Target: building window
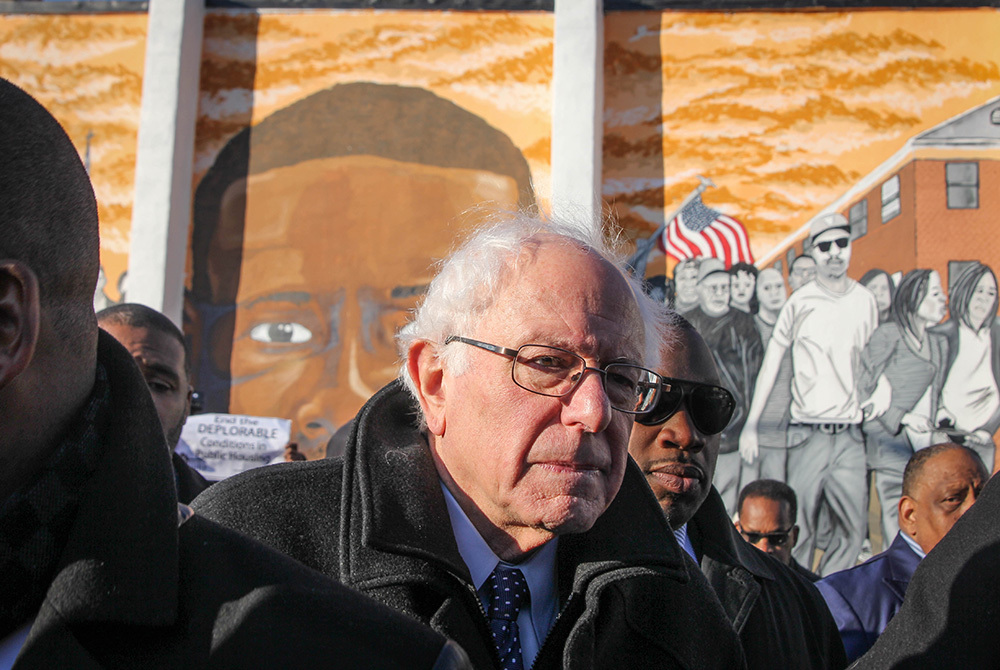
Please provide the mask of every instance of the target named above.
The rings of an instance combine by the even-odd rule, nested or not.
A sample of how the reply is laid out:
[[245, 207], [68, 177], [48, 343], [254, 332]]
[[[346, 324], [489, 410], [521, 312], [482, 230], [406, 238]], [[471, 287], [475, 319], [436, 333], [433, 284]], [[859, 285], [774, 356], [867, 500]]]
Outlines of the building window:
[[901, 209], [900, 192], [900, 184], [898, 175], [883, 183], [881, 189], [881, 219], [884, 224], [900, 214]]
[[780, 273], [783, 273], [783, 261], [780, 259], [776, 259], [772, 266], [772, 267]]
[[797, 256], [796, 248], [793, 246], [787, 250], [786, 255], [786, 263], [790, 270], [793, 262]]
[[966, 163], [946, 163], [947, 209], [978, 209], [979, 205], [978, 199], [979, 185], [978, 163], [970, 162]]
[[849, 213], [849, 221], [851, 229], [851, 233], [852, 239], [857, 239], [863, 236], [867, 233], [867, 200], [861, 200], [850, 208]]

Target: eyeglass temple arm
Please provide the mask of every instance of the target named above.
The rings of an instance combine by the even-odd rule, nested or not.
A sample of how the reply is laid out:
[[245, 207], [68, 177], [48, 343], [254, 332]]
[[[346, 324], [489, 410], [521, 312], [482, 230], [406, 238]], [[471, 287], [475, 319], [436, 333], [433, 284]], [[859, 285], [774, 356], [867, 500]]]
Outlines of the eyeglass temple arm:
[[507, 348], [471, 339], [453, 335], [446, 338], [444, 344], [447, 345], [453, 342], [460, 342], [502, 355], [513, 358], [517, 356], [517, 350]]

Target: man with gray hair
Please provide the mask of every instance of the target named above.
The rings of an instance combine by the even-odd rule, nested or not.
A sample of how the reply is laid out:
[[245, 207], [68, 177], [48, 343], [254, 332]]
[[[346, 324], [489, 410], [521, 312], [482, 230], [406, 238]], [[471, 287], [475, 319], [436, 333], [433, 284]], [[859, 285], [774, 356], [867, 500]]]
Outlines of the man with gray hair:
[[819, 216], [810, 223], [810, 250], [818, 271], [814, 280], [795, 290], [782, 307], [767, 346], [740, 441], [740, 452], [750, 465], [759, 456], [759, 428], [761, 417], [777, 378], [785, 351], [791, 351], [792, 373], [792, 401], [787, 438], [788, 484], [798, 493], [802, 512], [802, 532], [794, 556], [807, 568], [811, 568], [822, 506], [832, 526], [833, 534], [817, 570], [822, 575], [855, 565], [866, 530], [867, 492], [865, 474], [865, 456], [861, 425], [863, 404], [855, 387], [860, 355], [878, 323], [878, 308], [872, 293], [846, 275], [851, 253], [850, 225], [844, 215], [833, 213]]
[[528, 215], [504, 213], [447, 258], [415, 316], [399, 335], [404, 377], [382, 388], [359, 412], [343, 458], [261, 468], [219, 483], [196, 500], [198, 510], [426, 623], [461, 644], [476, 668], [740, 667], [740, 646], [706, 580], [682, 553], [638, 468], [628, 459], [627, 442], [635, 414], [652, 408], [659, 394], [659, 376], [645, 368], [659, 348], [656, 307], [607, 248], [596, 226], [549, 222]]

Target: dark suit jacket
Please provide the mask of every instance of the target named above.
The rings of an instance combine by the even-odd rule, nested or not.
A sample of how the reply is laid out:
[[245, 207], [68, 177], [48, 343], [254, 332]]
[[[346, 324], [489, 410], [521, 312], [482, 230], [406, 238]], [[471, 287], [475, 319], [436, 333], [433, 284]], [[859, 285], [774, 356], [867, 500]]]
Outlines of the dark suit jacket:
[[826, 600], [834, 616], [850, 662], [854, 661], [871, 647], [901, 606], [911, 577], [920, 562], [919, 557], [910, 547], [898, 533], [888, 550], [855, 567], [831, 574], [816, 584]]
[[178, 494], [178, 501], [184, 504], [189, 504], [203, 491], [213, 484], [205, 479], [198, 471], [193, 468], [176, 452], [170, 451]]
[[[499, 661], [481, 605], [455, 541], [439, 479], [424, 435], [417, 430], [417, 408], [398, 380], [379, 391], [358, 413], [344, 459], [282, 464], [249, 471], [214, 485], [194, 502], [199, 512], [256, 538], [318, 570], [420, 620], [461, 644], [477, 669], [499, 668]], [[740, 644], [703, 575], [684, 557], [638, 467], [631, 460], [617, 498], [588, 532], [559, 537], [557, 564], [560, 611], [535, 660], [533, 669], [648, 668], [742, 668]]]
[[845, 667], [847, 663], [835, 623], [822, 598], [812, 583], [798, 576], [791, 569], [745, 542], [728, 517], [721, 498], [713, 486], [708, 497], [688, 524], [689, 537], [701, 560], [701, 568], [719, 598], [741, 641], [749, 668], [815, 669]]
[[[944, 374], [946, 380], [959, 350], [959, 333], [957, 323], [951, 319], [946, 322], [931, 329], [931, 332], [943, 334], [948, 342], [948, 348]], [[991, 343], [992, 347], [991, 354], [991, 368], [994, 379], [1000, 387], [1000, 318], [995, 317], [990, 327]], [[1000, 427], [1000, 409], [999, 407], [981, 428], [987, 430], [992, 436]]]
[[965, 670], [1000, 667], [1000, 525], [1000, 481], [995, 475], [986, 485], [977, 501], [920, 564], [911, 578], [903, 605], [873, 647], [853, 667], [863, 670], [904, 670], [950, 668]]
[[432, 667], [447, 642], [438, 634], [240, 535], [195, 515], [181, 523], [167, 447], [148, 389], [131, 356], [115, 340], [101, 332], [98, 358], [108, 371], [111, 395], [108, 425], [101, 437], [103, 454], [94, 475], [85, 486], [71, 533], [44, 601], [34, 621], [14, 668], [287, 668]]
[[800, 564], [792, 557], [789, 567], [795, 572], [808, 581], [814, 583], [820, 580], [820, 576], [817, 574], [807, 569]]

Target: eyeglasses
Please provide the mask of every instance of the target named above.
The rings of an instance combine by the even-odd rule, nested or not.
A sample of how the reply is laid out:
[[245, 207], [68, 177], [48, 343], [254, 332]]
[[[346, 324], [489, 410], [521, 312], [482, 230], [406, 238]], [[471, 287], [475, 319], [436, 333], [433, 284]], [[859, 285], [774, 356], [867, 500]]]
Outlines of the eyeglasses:
[[771, 546], [778, 548], [782, 547], [788, 542], [792, 528], [786, 530], [776, 531], [769, 533], [763, 533], [744, 531], [740, 531], [746, 541], [751, 544], [756, 546], [766, 538]]
[[832, 245], [836, 244], [838, 248], [845, 249], [849, 243], [849, 239], [845, 237], [834, 240], [820, 242], [816, 244], [817, 248], [822, 252], [826, 253], [830, 251]]
[[649, 411], [656, 403], [660, 387], [660, 376], [652, 371], [629, 363], [610, 363], [600, 368], [589, 367], [582, 357], [570, 351], [552, 346], [536, 344], [524, 344], [516, 350], [458, 336], [449, 336], [444, 343], [460, 342], [511, 358], [512, 362], [511, 375], [516, 385], [530, 392], [545, 396], [562, 397], [571, 393], [580, 384], [587, 370], [600, 373], [604, 390], [613, 409], [627, 413], [636, 414]]
[[706, 436], [720, 433], [728, 426], [736, 407], [736, 402], [732, 394], [722, 387], [665, 377], [661, 377], [662, 383], [658, 402], [649, 412], [636, 418], [637, 423], [649, 426], [662, 424], [675, 414], [682, 406], [686, 407], [689, 417], [697, 429]]

